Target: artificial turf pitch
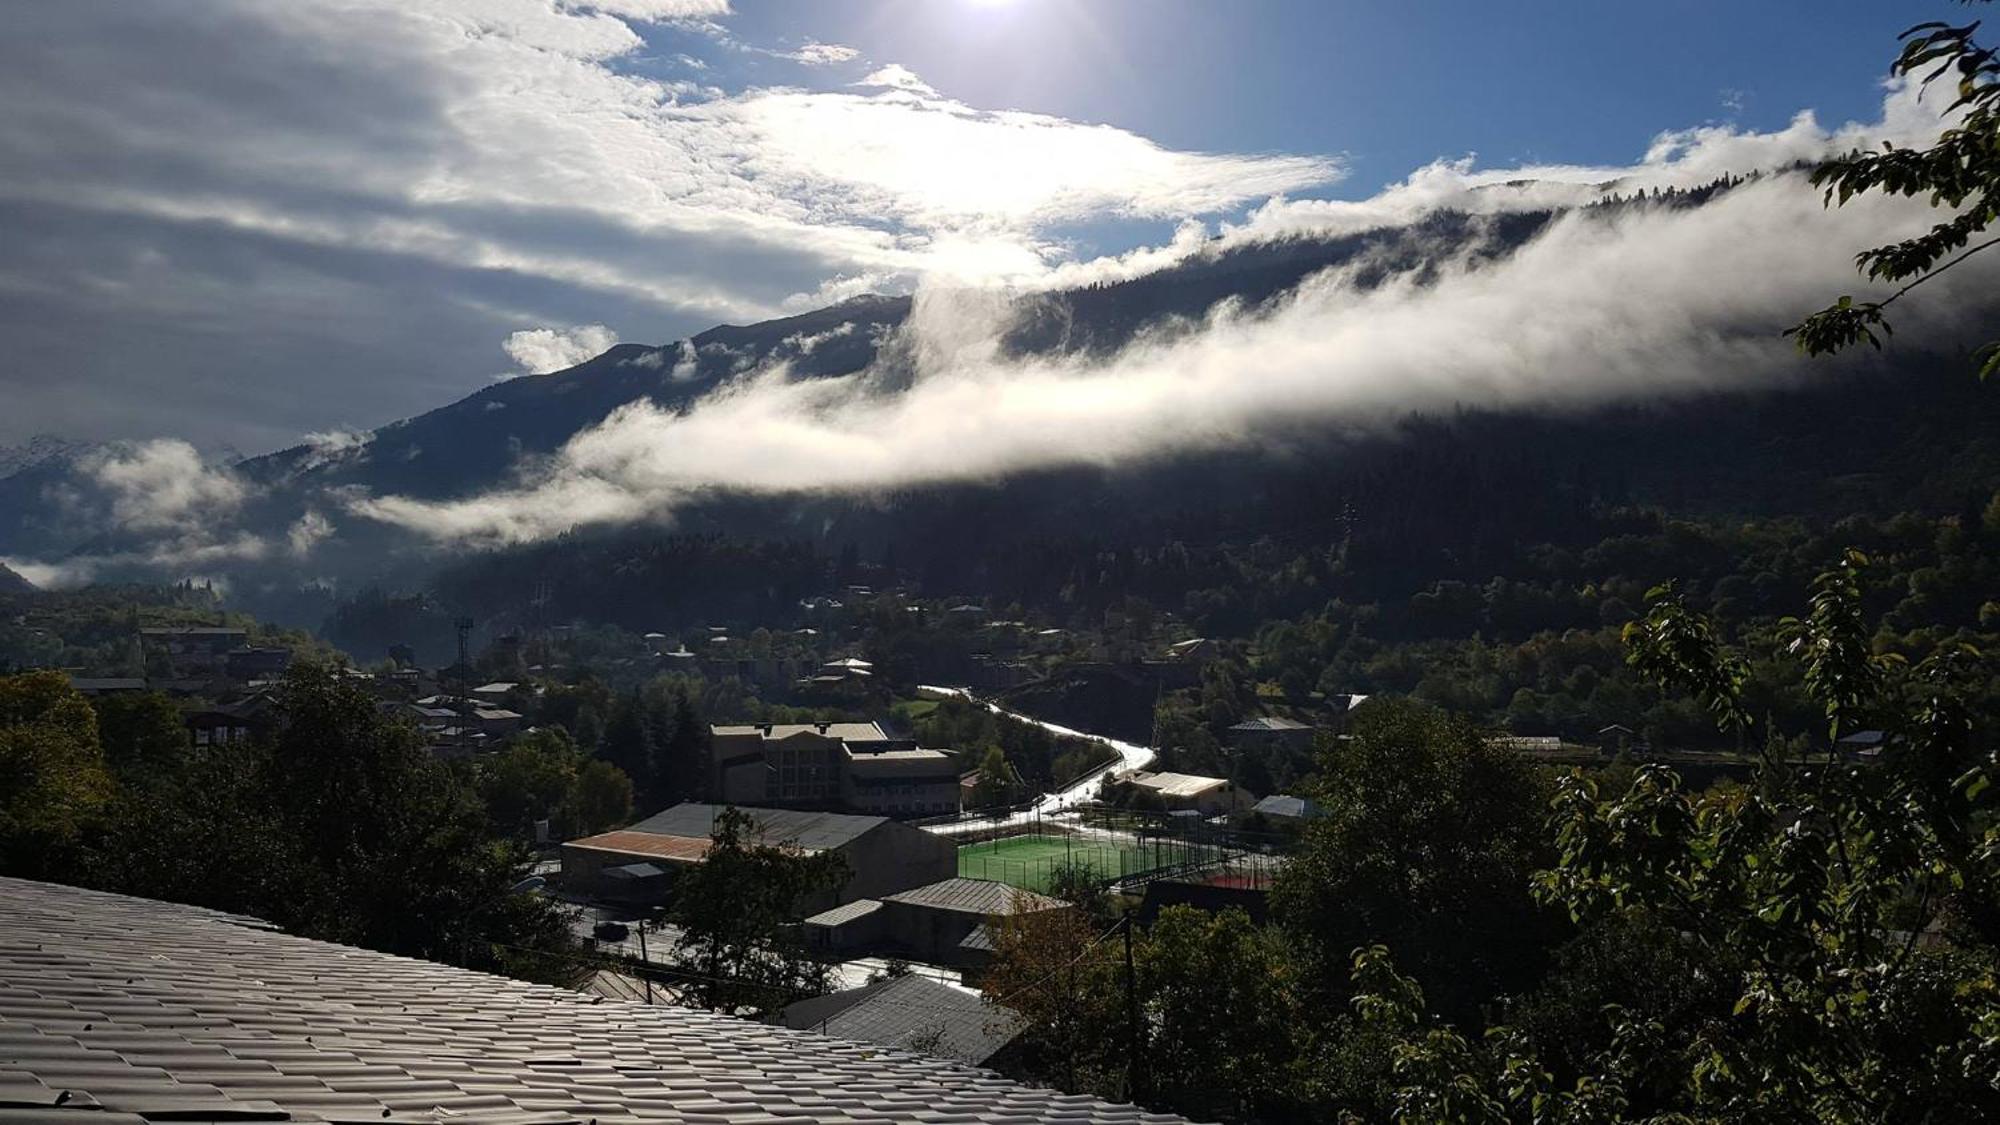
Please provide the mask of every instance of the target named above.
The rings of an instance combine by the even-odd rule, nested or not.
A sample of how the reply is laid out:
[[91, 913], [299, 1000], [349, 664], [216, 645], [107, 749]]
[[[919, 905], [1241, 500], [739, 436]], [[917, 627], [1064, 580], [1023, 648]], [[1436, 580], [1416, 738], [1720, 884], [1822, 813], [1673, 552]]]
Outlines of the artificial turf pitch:
[[1122, 877], [1183, 861], [1183, 848], [1173, 844], [1143, 847], [1054, 836], [1023, 835], [959, 846], [958, 851], [958, 872], [961, 877], [992, 880], [1039, 892], [1047, 890], [1051, 874], [1066, 860], [1087, 866], [1102, 878]]

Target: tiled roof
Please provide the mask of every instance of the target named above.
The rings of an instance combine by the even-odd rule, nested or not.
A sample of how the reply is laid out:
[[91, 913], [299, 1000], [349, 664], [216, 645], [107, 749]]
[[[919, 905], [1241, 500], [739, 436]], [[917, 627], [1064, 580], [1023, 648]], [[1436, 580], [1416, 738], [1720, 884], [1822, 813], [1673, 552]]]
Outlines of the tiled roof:
[[882, 901], [997, 916], [1005, 916], [1067, 906], [1062, 900], [995, 881], [961, 878], [948, 879], [887, 896]]
[[783, 1011], [785, 1025], [830, 1036], [920, 1050], [924, 1053], [975, 1064], [984, 1063], [1018, 1036], [1022, 1022], [1018, 1013], [987, 1003], [978, 995], [912, 973], [860, 989], [799, 1002]]
[[[764, 808], [742, 808], [758, 826], [758, 842], [769, 844], [791, 842], [808, 851], [828, 850], [841, 847], [889, 821], [885, 817]], [[630, 826], [627, 832], [705, 838], [711, 838], [715, 819], [724, 806], [684, 802]]]
[[123, 1125], [139, 1117], [387, 1122], [580, 1123], [591, 1121], [909, 1123], [1168, 1123], [1178, 1119], [1017, 1084], [957, 1063], [684, 1009], [632, 1004], [276, 933], [258, 922], [194, 908], [45, 884], [0, 878], [0, 1113], [5, 1119]]

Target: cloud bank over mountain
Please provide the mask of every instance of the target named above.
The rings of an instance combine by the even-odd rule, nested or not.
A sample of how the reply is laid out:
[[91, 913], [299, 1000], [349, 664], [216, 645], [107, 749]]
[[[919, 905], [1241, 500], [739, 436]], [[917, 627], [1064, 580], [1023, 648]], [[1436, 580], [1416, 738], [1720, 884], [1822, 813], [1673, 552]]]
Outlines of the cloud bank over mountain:
[[[1645, 206], [1568, 212], [1519, 251], [1499, 261], [1451, 261], [1431, 279], [1405, 274], [1371, 289], [1354, 285], [1357, 266], [1320, 275], [1271, 308], [1218, 307], [1202, 323], [1151, 333], [1109, 357], [1008, 358], [998, 347], [1015, 306], [982, 292], [948, 289], [920, 294], [913, 317], [884, 351], [915, 368], [908, 390], [872, 371], [841, 379], [795, 379], [781, 362], [722, 387], [683, 412], [638, 402], [573, 440], [523, 484], [462, 501], [430, 502], [384, 495], [355, 501], [353, 511], [445, 542], [520, 542], [583, 526], [668, 518], [676, 507], [718, 491], [765, 493], [864, 492], [927, 482], [981, 480], [1042, 466], [1131, 463], [1184, 451], [1249, 446], [1299, 424], [1356, 428], [1382, 425], [1411, 410], [1464, 406], [1566, 409], [1614, 400], [1769, 384], [1802, 375], [1805, 366], [1778, 332], [1834, 293], [1854, 290], [1853, 250], [1926, 230], [1936, 216], [1924, 202], [1870, 198], [1830, 211], [1794, 165], [1875, 138], [1917, 139], [1940, 126], [1907, 89], [1888, 94], [1882, 122], [1825, 130], [1804, 116], [1780, 133], [1755, 135], [1712, 129], [1663, 136], [1641, 164], [1629, 168], [1547, 169], [1531, 184], [1459, 163], [1436, 165], [1366, 201], [1349, 204], [1270, 204], [1216, 241], [1187, 230], [1169, 246], [1099, 266], [1096, 280], [1208, 253], [1235, 242], [1346, 231], [1414, 218], [1442, 206], [1493, 213], [1602, 199], [1606, 183], [1627, 194], [1703, 182], [1729, 171], [1772, 170], [1697, 207]], [[1993, 292], [1996, 270], [1984, 265], [1941, 279], [1906, 327], [1949, 348], [1957, 328], [1953, 312]]]

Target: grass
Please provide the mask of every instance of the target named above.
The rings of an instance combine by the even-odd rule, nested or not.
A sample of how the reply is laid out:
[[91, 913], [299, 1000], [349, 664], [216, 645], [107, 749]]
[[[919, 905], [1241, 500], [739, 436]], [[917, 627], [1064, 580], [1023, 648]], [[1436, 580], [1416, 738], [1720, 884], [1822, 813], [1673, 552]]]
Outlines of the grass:
[[1022, 835], [965, 845], [958, 848], [958, 872], [961, 877], [994, 880], [1033, 891], [1046, 892], [1051, 874], [1067, 860], [1083, 864], [1104, 879], [1134, 874], [1182, 861], [1184, 846], [1170, 843], [1157, 848], [1053, 836]]

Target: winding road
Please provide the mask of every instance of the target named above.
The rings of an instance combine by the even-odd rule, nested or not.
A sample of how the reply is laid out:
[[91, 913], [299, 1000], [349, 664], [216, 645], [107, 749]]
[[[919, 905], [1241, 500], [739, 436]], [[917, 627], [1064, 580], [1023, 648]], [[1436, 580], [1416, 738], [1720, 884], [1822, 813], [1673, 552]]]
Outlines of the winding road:
[[1049, 818], [1092, 799], [1101, 778], [1111, 772], [1145, 768], [1153, 762], [1157, 752], [1152, 748], [1072, 729], [1011, 710], [976, 696], [966, 689], [919, 684], [917, 690], [920, 695], [933, 698], [962, 698], [978, 704], [995, 713], [1038, 726], [1054, 734], [1089, 739], [1106, 744], [1118, 752], [1119, 758], [1084, 775], [1067, 787], [1044, 795], [1029, 807], [1003, 817], [974, 817], [949, 823], [925, 825], [926, 830], [941, 835], [956, 835], [979, 830], [1031, 823], [1038, 818]]

